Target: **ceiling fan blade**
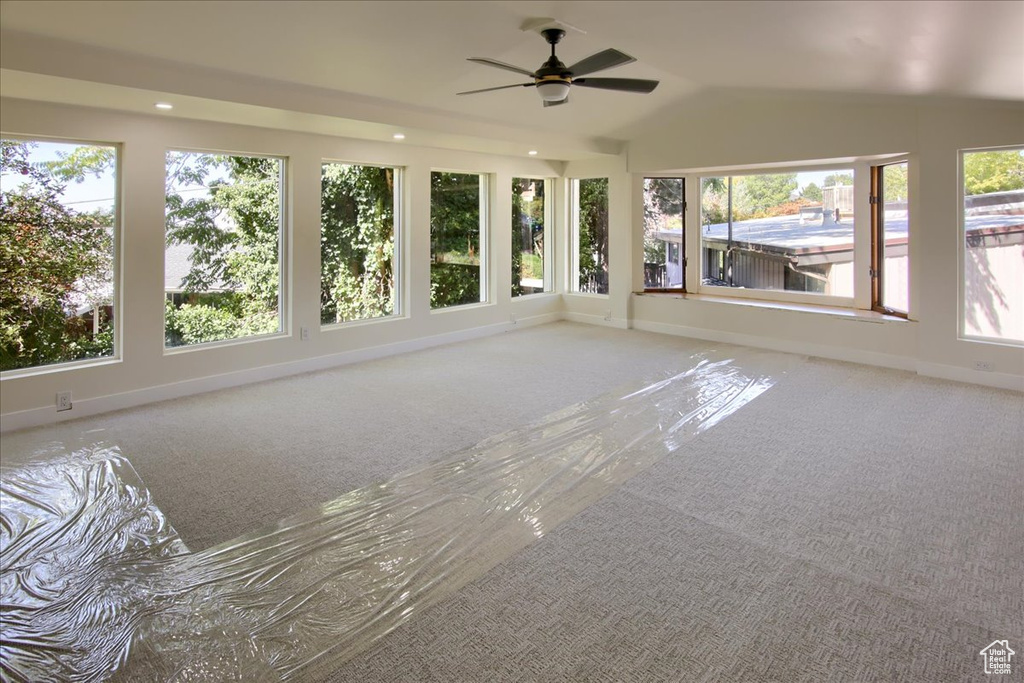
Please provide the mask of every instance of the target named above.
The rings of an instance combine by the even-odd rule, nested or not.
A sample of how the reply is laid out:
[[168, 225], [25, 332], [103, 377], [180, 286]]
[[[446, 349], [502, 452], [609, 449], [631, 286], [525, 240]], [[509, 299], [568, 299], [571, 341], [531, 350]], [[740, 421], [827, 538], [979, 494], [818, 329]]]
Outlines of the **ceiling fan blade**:
[[456, 93], [456, 95], [464, 95], [473, 94], [492, 91], [520, 87], [531, 87], [535, 86], [535, 83], [525, 83], [523, 84], [517, 84], [493, 87], [462, 92]]
[[567, 69], [572, 73], [574, 78], [599, 71], [634, 62], [635, 58], [615, 49], [610, 48], [585, 58]]
[[468, 61], [474, 62], [510, 71], [535, 78], [535, 73], [525, 69], [499, 61], [487, 58], [468, 58]]
[[569, 95], [565, 95], [567, 96], [561, 100], [555, 101], [546, 101], [548, 100], [543, 101], [543, 106], [548, 107], [562, 105], [567, 103], [569, 99]]
[[607, 78], [585, 78], [573, 80], [572, 85], [576, 86], [600, 89], [621, 91], [643, 93], [651, 93], [658, 85], [660, 81], [641, 79]]

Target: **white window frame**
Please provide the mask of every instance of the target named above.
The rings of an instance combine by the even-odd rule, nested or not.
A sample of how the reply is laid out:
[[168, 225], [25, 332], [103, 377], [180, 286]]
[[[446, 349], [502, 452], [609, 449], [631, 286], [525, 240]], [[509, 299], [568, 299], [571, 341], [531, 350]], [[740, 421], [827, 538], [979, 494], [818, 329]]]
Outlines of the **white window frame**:
[[[289, 211], [289, 157], [279, 155], [187, 147], [166, 147], [163, 154], [165, 182], [166, 184], [166, 164], [167, 154], [172, 152], [274, 159], [280, 161], [279, 185], [280, 193], [278, 223], [278, 262], [279, 283], [278, 290], [278, 331], [269, 333], [172, 347], [166, 346], [166, 335], [163, 342], [163, 352], [165, 356], [204, 350], [221, 347], [260, 342], [289, 336], [291, 327], [291, 314], [287, 303], [290, 299], [290, 280], [289, 275], [290, 253], [288, 248], [290, 231]], [[166, 271], [166, 253], [161, 260], [161, 282]], [[161, 309], [163, 312], [166, 299], [166, 290], [161, 289]], [[166, 315], [162, 312], [163, 329], [166, 334]], [[163, 225], [163, 238], [166, 246], [166, 219]], [[165, 190], [164, 207], [166, 211], [166, 188]]]
[[[321, 175], [324, 166], [330, 164], [391, 169], [394, 173], [394, 186], [392, 200], [393, 222], [393, 258], [392, 269], [393, 281], [392, 285], [393, 301], [392, 313], [385, 316], [321, 324], [320, 329], [325, 332], [343, 327], [385, 321], [405, 317], [404, 278], [405, 251], [403, 202], [405, 167], [384, 164], [323, 158], [321, 162]], [[321, 222], [320, 229], [320, 238], [322, 239], [323, 227]], [[323, 198], [321, 190], [321, 212]], [[321, 262], [321, 275], [323, 265]]]
[[[580, 208], [579, 204], [580, 182], [586, 180], [592, 180], [607, 179], [609, 183], [609, 195], [611, 187], [610, 177], [602, 175], [595, 176], [585, 176], [569, 178], [568, 197], [569, 219], [569, 243], [568, 258], [569, 262], [567, 270], [568, 278], [566, 291], [571, 294], [577, 296], [595, 297], [605, 299], [609, 298], [611, 289], [610, 276], [611, 265], [609, 264], [609, 293], [584, 292], [580, 290], [579, 277], [579, 248]], [[611, 251], [609, 243], [609, 262]], [[608, 201], [610, 211], [610, 195]], [[609, 242], [611, 236], [609, 227]]]
[[[712, 169], [682, 176], [694, 189], [697, 201], [688, 204], [687, 226], [691, 233], [687, 235], [687, 257], [691, 267], [687, 268], [687, 291], [707, 296], [749, 299], [773, 302], [865, 309], [870, 309], [870, 163], [866, 160], [846, 160], [808, 164]], [[728, 288], [703, 284], [703, 265], [702, 182], [703, 178], [810, 172], [854, 171], [853, 297], [847, 297], [781, 290]]]
[[958, 304], [957, 308], [958, 322], [958, 340], [975, 343], [987, 344], [1017, 348], [1024, 346], [1024, 340], [1019, 340], [966, 334], [966, 299], [965, 265], [966, 255], [965, 196], [964, 160], [966, 154], [982, 152], [991, 152], [1017, 150], [1024, 149], [1024, 144], [1002, 146], [958, 149], [957, 183], [958, 215], [957, 221], [958, 263], [957, 271], [958, 277]]
[[115, 150], [114, 175], [114, 200], [112, 274], [113, 346], [111, 355], [9, 370], [0, 372], [0, 379], [4, 380], [78, 369], [121, 362], [123, 357], [122, 345], [124, 325], [123, 317], [123, 289], [122, 285], [123, 265], [123, 242], [122, 219], [123, 185], [122, 175], [123, 155], [123, 144], [118, 142], [81, 139], [70, 137], [58, 137], [0, 133], [1, 138], [12, 141], [111, 147]]
[[553, 241], [554, 230], [551, 228], [554, 220], [554, 183], [552, 178], [522, 174], [514, 174], [510, 177], [512, 182], [519, 179], [542, 181], [544, 189], [544, 230], [543, 237], [544, 241], [543, 260], [543, 291], [513, 296], [513, 300], [544, 294], [550, 294], [554, 288], [553, 263], [554, 248]]
[[[490, 220], [492, 197], [492, 188], [496, 189], [492, 174], [484, 171], [432, 167], [429, 173], [448, 173], [478, 176], [480, 180], [479, 187], [479, 214], [480, 274], [479, 301], [439, 308], [430, 308], [431, 314], [454, 310], [460, 310], [473, 306], [478, 306], [491, 303], [490, 252]], [[432, 211], [432, 202], [429, 198], [430, 194], [430, 186], [428, 186], [428, 199]], [[430, 251], [428, 255], [432, 262], [434, 252]], [[428, 220], [428, 233], [430, 228], [430, 224]]]

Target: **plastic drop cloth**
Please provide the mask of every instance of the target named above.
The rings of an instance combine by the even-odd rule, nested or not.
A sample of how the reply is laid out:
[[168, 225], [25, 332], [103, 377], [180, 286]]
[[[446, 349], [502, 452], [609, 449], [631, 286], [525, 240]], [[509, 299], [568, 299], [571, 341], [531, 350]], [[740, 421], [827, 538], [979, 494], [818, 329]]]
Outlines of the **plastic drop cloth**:
[[165, 680], [196, 681], [309, 680], [330, 674], [337, 666], [426, 607], [473, 580], [669, 454], [685, 457], [685, 444], [769, 389], [798, 360], [792, 356], [744, 349], [736, 356], [713, 352], [694, 357], [690, 369], [648, 385], [608, 395], [562, 410], [528, 427], [494, 437], [442, 461], [351, 492], [320, 507], [203, 552], [188, 554], [123, 457], [112, 446], [72, 453], [2, 470], [2, 638], [0, 664], [5, 680]]

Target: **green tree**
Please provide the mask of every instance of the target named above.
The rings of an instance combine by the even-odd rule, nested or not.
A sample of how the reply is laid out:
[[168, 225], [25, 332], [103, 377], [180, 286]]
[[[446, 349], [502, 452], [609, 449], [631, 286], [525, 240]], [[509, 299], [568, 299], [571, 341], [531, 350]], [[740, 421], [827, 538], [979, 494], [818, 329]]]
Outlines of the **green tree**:
[[434, 309], [480, 301], [480, 176], [475, 174], [432, 172], [431, 177], [431, 237], [432, 247], [431, 276], [431, 302]]
[[851, 186], [855, 183], [852, 174], [844, 173], [834, 173], [826, 176], [823, 181], [823, 187], [842, 186]]
[[111, 354], [113, 350], [113, 332], [109, 319], [95, 333], [91, 323], [75, 316], [76, 308], [89, 303], [95, 312], [107, 298], [113, 263], [113, 215], [110, 211], [76, 212], [61, 202], [68, 175], [53, 171], [45, 165], [30, 161], [32, 143], [3, 140], [0, 156], [0, 172], [4, 180], [0, 196], [0, 300], [0, 370], [37, 366]]
[[799, 187], [795, 173], [787, 174], [764, 174], [735, 177], [733, 183], [733, 209], [736, 220], [769, 216], [770, 209], [790, 201], [791, 194]]
[[323, 324], [391, 315], [394, 309], [393, 274], [394, 250], [394, 169], [389, 168], [331, 163], [324, 165], [322, 174], [321, 233], [321, 319]]
[[823, 198], [822, 190], [819, 186], [812, 182], [803, 188], [801, 195], [804, 198], [811, 201], [820, 203]]
[[883, 172], [883, 193], [885, 202], [893, 202], [906, 201], [908, 198], [908, 188], [907, 167], [905, 163], [903, 164], [894, 164], [885, 166]]
[[964, 187], [966, 196], [1024, 189], [1024, 148], [1013, 150], [1000, 150], [984, 152], [972, 152], [964, 155]]
[[579, 180], [579, 237], [578, 241], [579, 275], [579, 285], [582, 292], [596, 289], [598, 293], [607, 293], [609, 220], [608, 211], [608, 178], [594, 178]]
[[[278, 331], [281, 161], [273, 158], [170, 152], [167, 160], [166, 235], [169, 244], [187, 245], [190, 249], [191, 268], [182, 283], [191, 308], [166, 317], [168, 345], [197, 343]], [[185, 198], [186, 187], [209, 189], [199, 196]], [[215, 294], [206, 294], [212, 290], [226, 290]], [[235, 321], [230, 325], [224, 322], [229, 317]]]

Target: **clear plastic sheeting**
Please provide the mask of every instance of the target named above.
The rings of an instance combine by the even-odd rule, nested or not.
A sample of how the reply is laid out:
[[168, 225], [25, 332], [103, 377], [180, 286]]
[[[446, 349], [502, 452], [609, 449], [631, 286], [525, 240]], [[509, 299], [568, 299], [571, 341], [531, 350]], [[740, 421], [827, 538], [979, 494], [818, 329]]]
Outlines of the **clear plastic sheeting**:
[[[178, 554], [178, 542], [155, 510], [134, 534], [125, 531], [140, 514], [139, 502], [109, 495], [102, 486], [74, 486], [94, 498], [64, 507], [131, 507], [70, 537], [55, 523], [31, 534], [33, 509], [47, 520], [59, 491], [20, 484], [15, 497], [4, 472], [4, 574], [3, 597], [5, 613], [12, 601], [32, 602], [12, 628], [3, 624], [3, 640], [16, 643], [3, 657], [4, 676], [37, 680], [48, 678], [199, 681], [312, 680], [328, 675], [340, 664], [429, 605], [445, 597], [614, 490], [621, 483], [673, 452], [684, 458], [686, 442], [761, 395], [796, 361], [796, 357], [744, 349], [740, 358], [712, 352], [692, 359], [691, 368], [652, 384], [606, 396], [563, 410], [527, 427], [489, 439], [447, 459], [358, 490], [266, 529], [199, 553]], [[22, 576], [34, 573], [21, 558], [31, 554], [42, 562], [67, 544], [81, 545], [82, 569], [68, 568], [76, 585], [55, 586], [43, 592], [22, 588]], [[8, 522], [8, 498], [29, 507]], [[86, 454], [85, 461], [121, 462], [116, 455]], [[22, 567], [8, 578], [8, 565]]]
[[15, 457], [5, 452], [0, 474], [0, 605], [3, 614], [0, 629], [0, 670], [5, 681], [92, 680], [107, 678], [117, 669], [147, 600], [149, 567], [165, 558], [187, 553], [187, 549], [153, 502], [129, 463], [113, 449], [101, 446], [62, 454], [60, 444], [53, 444], [33, 461], [18, 465], [8, 464]]

